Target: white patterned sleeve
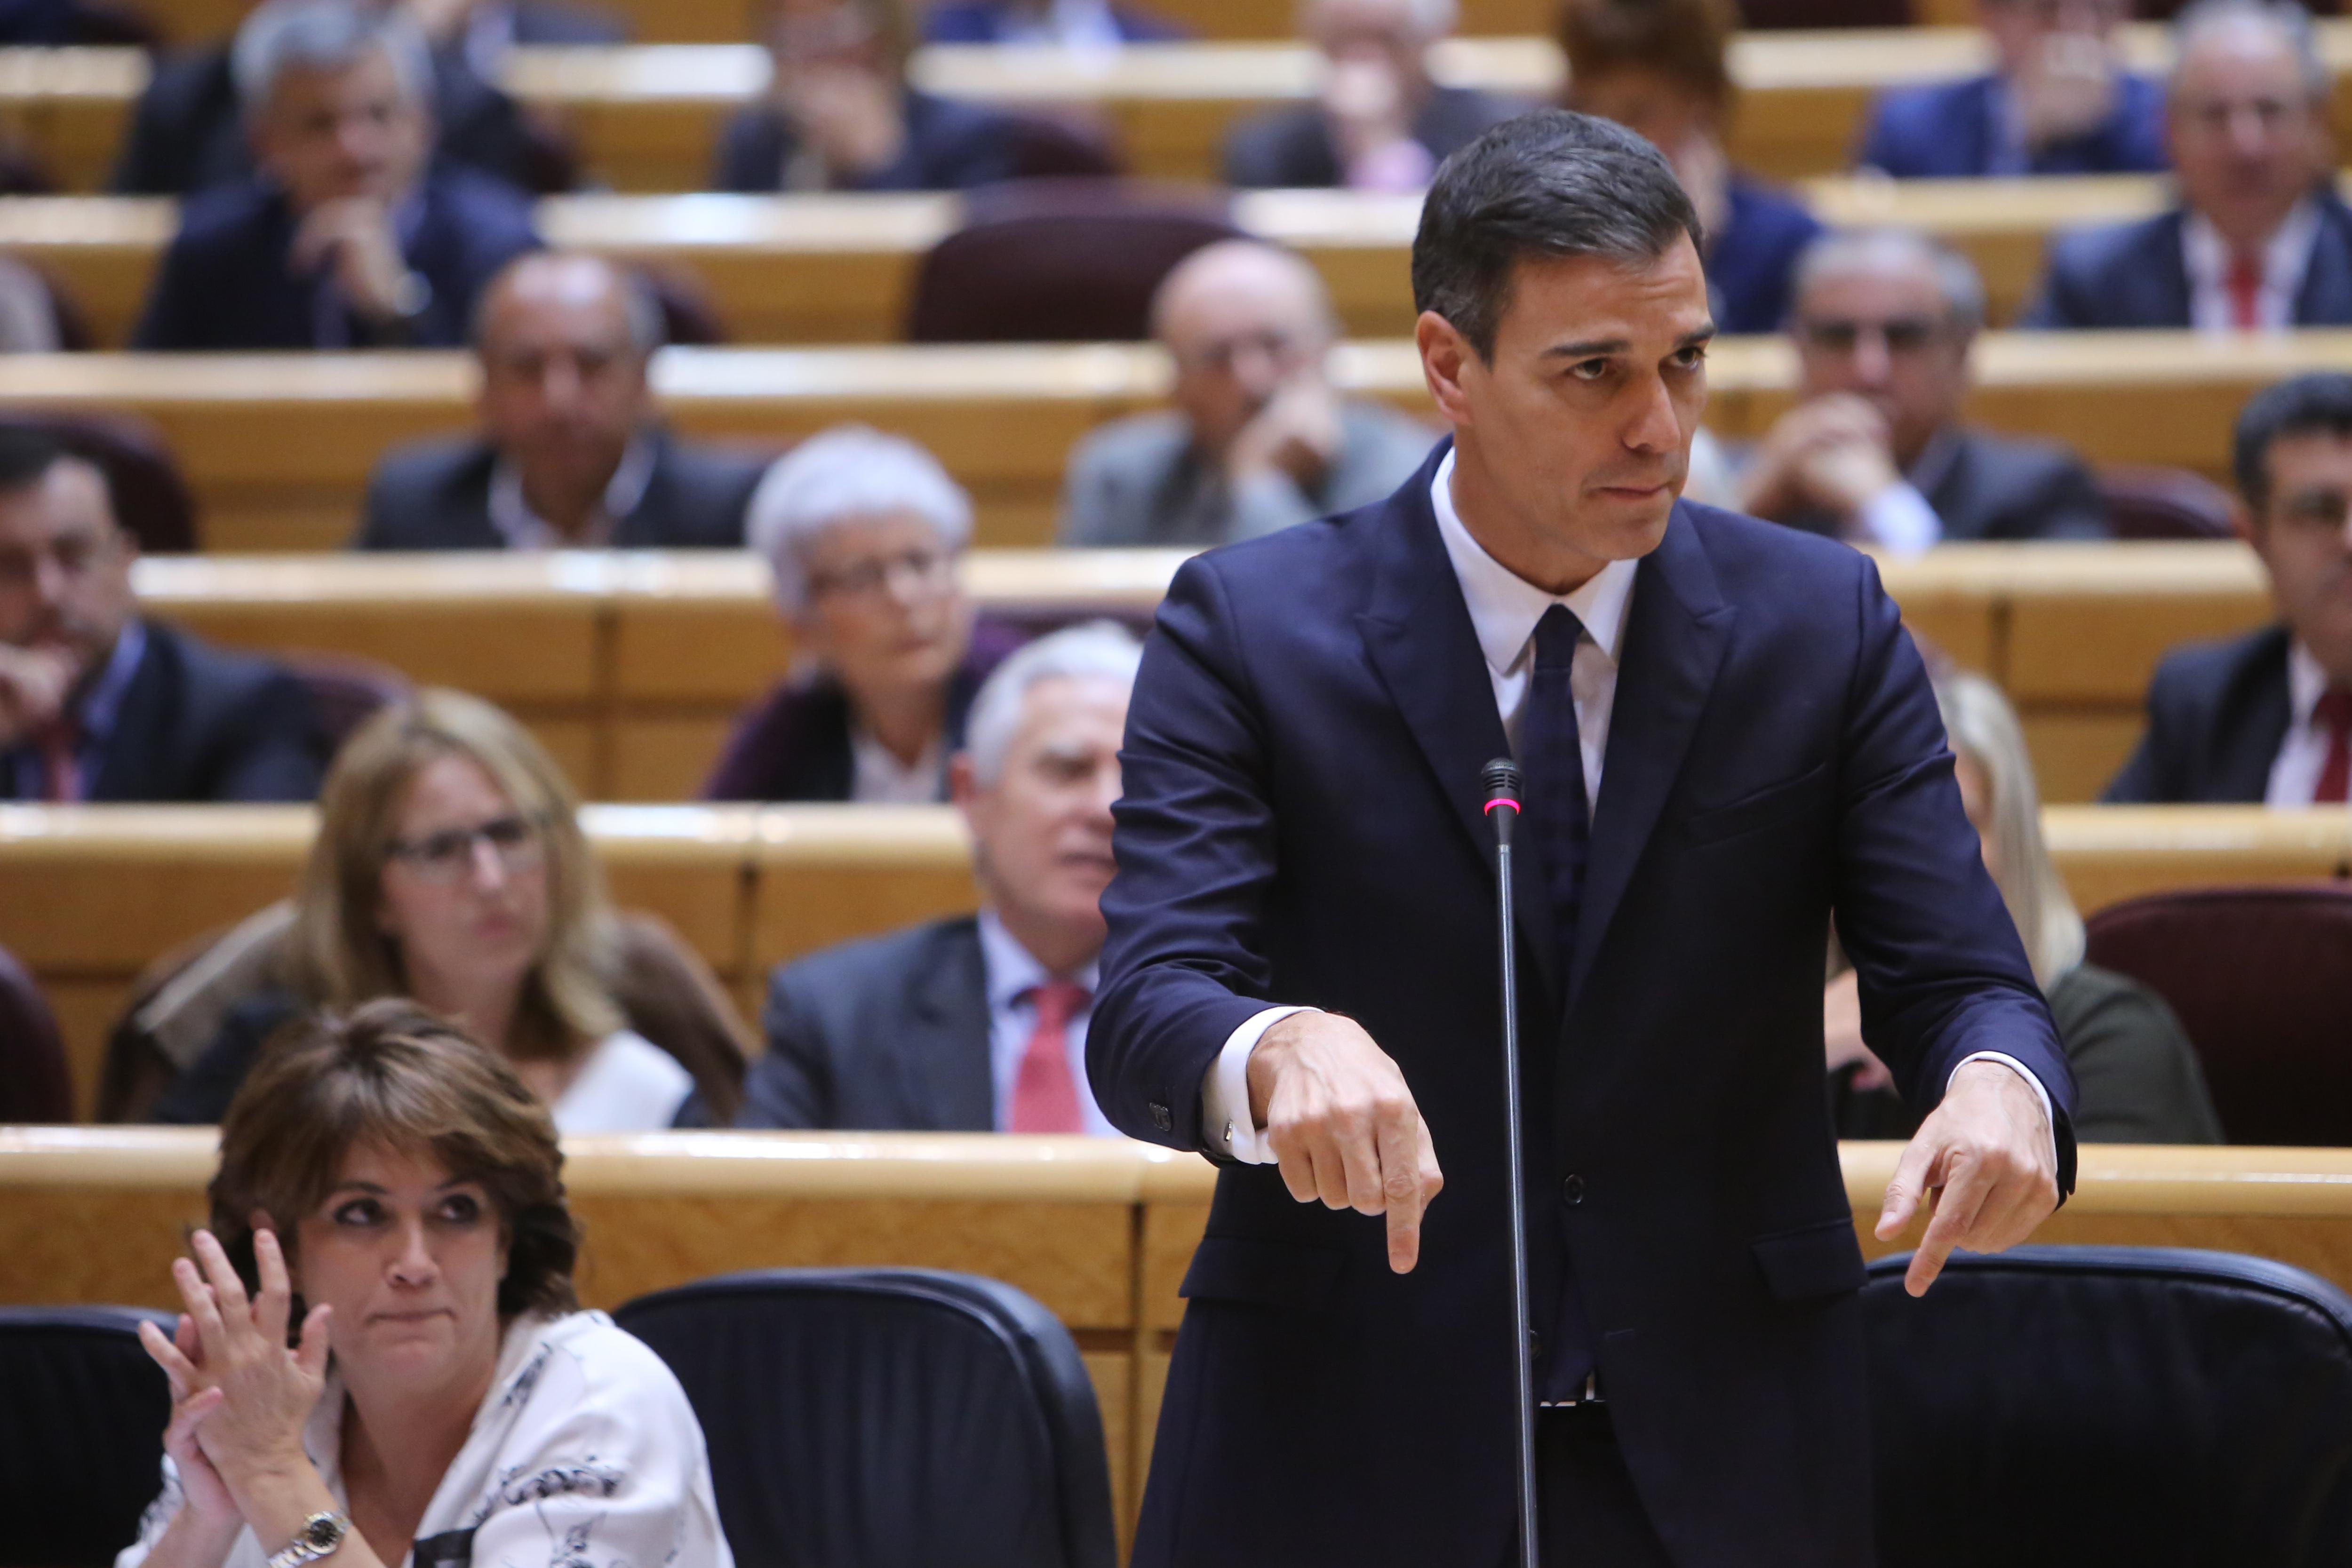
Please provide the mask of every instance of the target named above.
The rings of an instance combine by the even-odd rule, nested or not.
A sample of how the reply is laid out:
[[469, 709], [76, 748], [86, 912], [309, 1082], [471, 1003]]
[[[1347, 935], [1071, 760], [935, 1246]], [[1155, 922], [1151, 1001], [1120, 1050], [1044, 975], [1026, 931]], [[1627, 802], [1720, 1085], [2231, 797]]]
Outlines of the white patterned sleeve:
[[162, 1489], [142, 1516], [137, 1539], [116, 1555], [115, 1568], [140, 1568], [176, 1516], [183, 1503], [183, 1493], [174, 1461], [166, 1454], [161, 1460]]

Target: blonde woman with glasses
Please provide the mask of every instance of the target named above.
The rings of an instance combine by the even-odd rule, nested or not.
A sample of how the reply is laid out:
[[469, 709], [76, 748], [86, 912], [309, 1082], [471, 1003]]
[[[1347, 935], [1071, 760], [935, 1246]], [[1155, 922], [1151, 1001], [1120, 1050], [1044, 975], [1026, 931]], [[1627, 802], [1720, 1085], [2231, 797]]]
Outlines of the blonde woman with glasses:
[[249, 1070], [271, 1033], [310, 1007], [347, 1008], [379, 997], [404, 997], [457, 1023], [499, 1055], [546, 1105], [561, 1133], [645, 1130], [670, 1125], [693, 1092], [695, 1080], [677, 1059], [626, 1028], [604, 979], [613, 970], [614, 924], [600, 871], [577, 821], [577, 801], [555, 762], [517, 722], [491, 705], [454, 691], [430, 690], [377, 715], [347, 741], [322, 789], [320, 824], [299, 891], [290, 983], [239, 1005], [190, 1074], [192, 1098], [215, 1101]]

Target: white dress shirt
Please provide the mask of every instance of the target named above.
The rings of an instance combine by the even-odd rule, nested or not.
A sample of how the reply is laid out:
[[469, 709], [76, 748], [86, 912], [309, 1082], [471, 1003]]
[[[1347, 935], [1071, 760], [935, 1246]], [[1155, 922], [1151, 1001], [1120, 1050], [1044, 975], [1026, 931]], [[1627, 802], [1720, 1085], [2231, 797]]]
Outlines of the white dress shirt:
[[[1515, 756], [1518, 748], [1518, 725], [1532, 670], [1532, 641], [1538, 621], [1554, 603], [1568, 606], [1584, 628], [1572, 656], [1570, 684], [1582, 752], [1588, 803], [1600, 800], [1606, 746], [1618, 679], [1623, 629], [1639, 566], [1636, 560], [1613, 561], [1569, 595], [1556, 596], [1519, 578], [1487, 553], [1459, 518], [1450, 488], [1454, 455], [1449, 451], [1434, 475], [1430, 497], [1441, 536], [1477, 636], [1503, 726]], [[1249, 1112], [1247, 1059], [1268, 1027], [1293, 1013], [1316, 1009], [1283, 1005], [1254, 1014], [1231, 1034], [1202, 1086], [1202, 1124], [1237, 1162], [1275, 1164], [1275, 1157]], [[1983, 1059], [2000, 1061], [2028, 1079], [2050, 1113], [2048, 1093], [2023, 1063], [1999, 1052], [1978, 1052], [1958, 1065]]]
[[[2257, 296], [2257, 326], [2263, 330], [2280, 330], [2294, 327], [2294, 304], [2302, 286], [2320, 225], [2319, 214], [2311, 202], [2298, 203], [2264, 247], [2263, 283]], [[2200, 214], [2190, 213], [2182, 227], [2183, 258], [2191, 290], [2190, 325], [2202, 333], [2237, 330], [2235, 303], [2227, 284], [2231, 261], [2229, 247], [2213, 225]]]
[[2270, 771], [2264, 803], [2273, 809], [2312, 806], [2325, 764], [2330, 738], [2326, 729], [2314, 723], [2315, 708], [2330, 684], [2326, 671], [2304, 644], [2297, 641], [2291, 645], [2288, 666], [2291, 724]]
[[609, 481], [597, 511], [590, 517], [578, 538], [565, 535], [534, 513], [526, 498], [520, 469], [502, 455], [494, 463], [488, 494], [488, 512], [507, 548], [522, 551], [608, 547], [619, 522], [636, 510], [652, 476], [656, 455], [654, 442], [642, 434], [630, 440]]
[[[1053, 977], [1005, 927], [992, 910], [983, 910], [978, 918], [990, 1017], [990, 1049], [995, 1127], [1001, 1132], [1009, 1128], [1013, 1090], [1037, 1020], [1033, 991]], [[1076, 980], [1087, 993], [1088, 1002], [1075, 1012], [1065, 1028], [1065, 1051], [1076, 1089], [1086, 1134], [1102, 1137], [1125, 1136], [1102, 1113], [1092, 1094], [1086, 1064], [1086, 1044], [1093, 998], [1099, 987], [1099, 967], [1091, 964]]]
[[944, 797], [946, 757], [942, 741], [936, 737], [912, 765], [902, 764], [894, 753], [862, 726], [854, 725], [851, 739], [853, 758], [852, 801], [861, 803], [887, 804], [932, 804]]
[[672, 1127], [678, 1112], [696, 1087], [691, 1075], [676, 1058], [634, 1031], [623, 1030], [599, 1040], [569, 1086], [550, 1110], [559, 1133], [572, 1134], [661, 1130]]

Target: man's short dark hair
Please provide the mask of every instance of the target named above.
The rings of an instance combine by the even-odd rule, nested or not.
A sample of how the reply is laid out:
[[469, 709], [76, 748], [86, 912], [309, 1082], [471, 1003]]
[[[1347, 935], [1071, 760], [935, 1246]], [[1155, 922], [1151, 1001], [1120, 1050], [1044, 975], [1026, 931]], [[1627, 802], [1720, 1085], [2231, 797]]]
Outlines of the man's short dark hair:
[[58, 462], [69, 455], [62, 444], [46, 431], [28, 425], [0, 422], [0, 494], [16, 494], [39, 484]]
[[1663, 155], [1643, 138], [1610, 121], [1564, 110], [1541, 110], [1508, 120], [1454, 153], [1441, 165], [1424, 201], [1411, 261], [1415, 309], [1443, 315], [1485, 359], [1491, 359], [1497, 328], [1509, 304], [1514, 268], [1522, 258], [1596, 256], [1638, 264], [1654, 261], [1684, 234], [1703, 251], [1704, 234], [1695, 208]]
[[2296, 435], [2323, 433], [2341, 438], [2352, 438], [2352, 373], [2319, 372], [2296, 377], [2272, 386], [2256, 394], [2241, 412], [2234, 430], [2232, 459], [2235, 480], [2247, 505], [2258, 520], [2269, 504], [2270, 493], [2269, 455], [2279, 440]]

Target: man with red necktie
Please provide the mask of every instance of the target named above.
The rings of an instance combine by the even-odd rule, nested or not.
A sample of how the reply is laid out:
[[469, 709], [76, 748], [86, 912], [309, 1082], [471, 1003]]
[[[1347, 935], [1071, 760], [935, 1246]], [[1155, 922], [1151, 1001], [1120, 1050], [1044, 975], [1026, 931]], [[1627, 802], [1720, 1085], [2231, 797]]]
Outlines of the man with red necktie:
[[2104, 797], [2113, 802], [2262, 802], [2278, 808], [2346, 804], [2352, 784], [2352, 375], [2319, 372], [2283, 382], [2257, 395], [2240, 415], [2234, 440], [2235, 474], [2245, 503], [2240, 527], [2266, 568], [2279, 620], [2273, 625], [2241, 637], [2175, 650], [2160, 665], [2148, 691], [2148, 726], [2138, 750]]
[[1106, 622], [1056, 632], [1014, 653], [984, 683], [970, 712], [966, 750], [951, 762], [951, 793], [970, 830], [983, 904], [979, 914], [841, 946], [778, 968], [762, 1018], [769, 1050], [748, 1076], [739, 1126], [1117, 1134], [1086, 1086], [1084, 1052], [1105, 928], [1097, 902], [1112, 873], [1110, 807], [1121, 792], [1118, 753], [1139, 648], [1130, 633]]

